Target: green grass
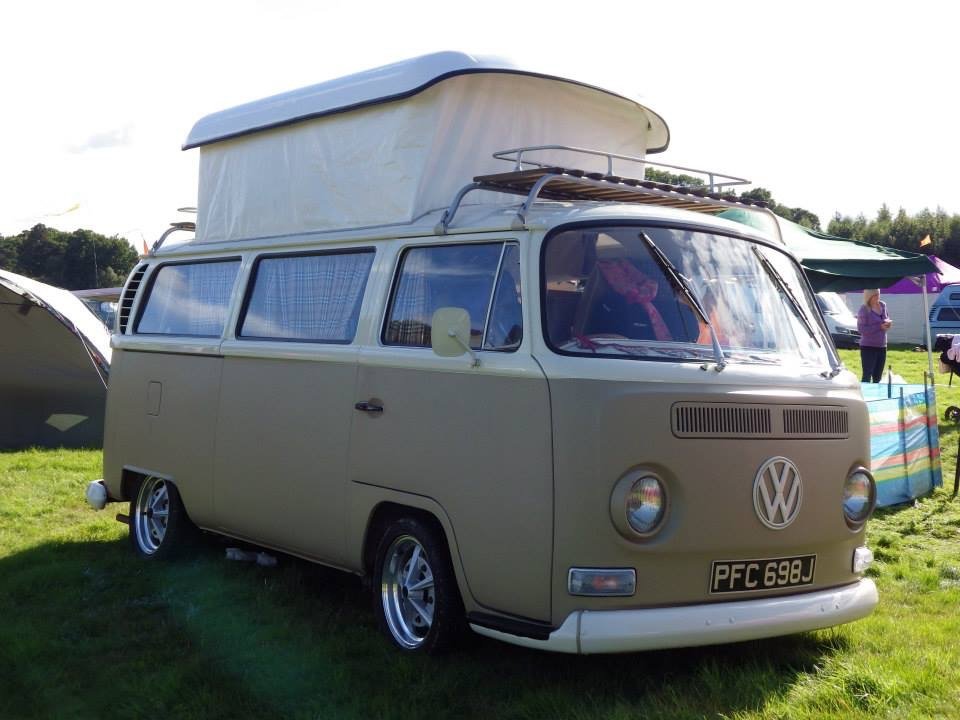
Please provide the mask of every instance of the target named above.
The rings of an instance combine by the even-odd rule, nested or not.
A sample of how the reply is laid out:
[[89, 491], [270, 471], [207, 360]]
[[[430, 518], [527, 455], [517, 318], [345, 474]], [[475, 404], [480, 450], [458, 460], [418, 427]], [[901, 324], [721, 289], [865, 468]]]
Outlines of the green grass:
[[[441, 659], [401, 656], [376, 633], [368, 596], [354, 577], [285, 558], [273, 569], [224, 561], [222, 545], [205, 542], [189, 559], [169, 564], [142, 563], [129, 551], [125, 527], [112, 519], [119, 505], [98, 514], [86, 508], [82, 495], [87, 480], [100, 475], [99, 451], [28, 451], [0, 454], [0, 718], [462, 718], [900, 718], [957, 717], [960, 700], [960, 505], [943, 489], [907, 508], [879, 512], [867, 531], [878, 560], [871, 572], [880, 587], [881, 605], [870, 618], [836, 629], [737, 645], [614, 656], [576, 657], [540, 653], [477, 638], [465, 649]], [[926, 361], [923, 353], [891, 352], [894, 369], [909, 380], [919, 380]], [[952, 489], [958, 435], [953, 423], [942, 423], [945, 480]], [[940, 406], [960, 403], [959, 389], [938, 389]], [[853, 352], [844, 357], [856, 372], [860, 363]]]

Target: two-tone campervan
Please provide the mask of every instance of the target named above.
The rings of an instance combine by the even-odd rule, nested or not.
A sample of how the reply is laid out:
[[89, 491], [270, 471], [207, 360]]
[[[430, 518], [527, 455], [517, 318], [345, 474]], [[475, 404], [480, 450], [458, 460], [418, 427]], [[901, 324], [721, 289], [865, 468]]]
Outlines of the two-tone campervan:
[[647, 156], [667, 148], [670, 133], [662, 117], [628, 97], [599, 88], [457, 53], [440, 53], [273, 97], [204, 117], [192, 128], [184, 147], [199, 149], [199, 203], [194, 233], [174, 233], [138, 263], [124, 286], [115, 330], [104, 443], [104, 480], [88, 490], [94, 502], [124, 501], [133, 550], [148, 561], [180, 553], [193, 527], [347, 571], [367, 580], [381, 627], [396, 646], [409, 651], [439, 651], [466, 629], [515, 644], [572, 653], [602, 653], [731, 642], [823, 628], [865, 617], [878, 602], [863, 528], [875, 505], [866, 410], [856, 378], [841, 366], [802, 270], [777, 235], [714, 217], [732, 205], [768, 215], [767, 210], [726, 193], [712, 174], [703, 188], [680, 187], [646, 180]]

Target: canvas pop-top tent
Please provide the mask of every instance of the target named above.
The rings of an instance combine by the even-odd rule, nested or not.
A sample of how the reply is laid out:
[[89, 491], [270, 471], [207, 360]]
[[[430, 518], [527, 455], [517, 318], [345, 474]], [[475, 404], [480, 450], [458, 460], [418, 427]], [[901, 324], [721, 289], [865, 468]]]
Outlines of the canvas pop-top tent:
[[[546, 137], [557, 145], [582, 148], [605, 147], [608, 152], [637, 158], [666, 149], [670, 131], [661, 116], [625, 96], [561, 78], [522, 71], [503, 60], [442, 51], [249, 103], [203, 117], [191, 130], [183, 149], [200, 148], [196, 244], [218, 243], [253, 238], [412, 223], [432, 212], [449, 207], [454, 194], [476, 177], [504, 170], [504, 161], [493, 156], [495, 152], [538, 144]], [[570, 166], [587, 158], [586, 171], [605, 172], [607, 159], [553, 149], [536, 158], [553, 165]], [[514, 198], [480, 193], [471, 196], [475, 202], [512, 203]]]

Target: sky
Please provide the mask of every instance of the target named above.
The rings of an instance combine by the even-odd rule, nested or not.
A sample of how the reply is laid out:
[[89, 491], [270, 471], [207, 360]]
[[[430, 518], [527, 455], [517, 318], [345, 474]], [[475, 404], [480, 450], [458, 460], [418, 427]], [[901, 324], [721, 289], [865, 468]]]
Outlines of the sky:
[[150, 245], [172, 221], [190, 219], [176, 208], [196, 205], [198, 152], [180, 149], [193, 123], [206, 114], [252, 100], [430, 52], [452, 50], [510, 58], [518, 66], [587, 82], [636, 98], [665, 118], [672, 132], [670, 149], [648, 159], [729, 173], [771, 190], [778, 202], [815, 211], [824, 226], [834, 214], [875, 216], [882, 203], [914, 213], [926, 207], [960, 214], [960, 165], [957, 31], [960, 5], [946, 2], [821, 1], [741, 2], [660, 1], [546, 2], [352, 2], [166, 0], [162, 3], [35, 0], [0, 4], [0, 235], [13, 235], [38, 223], [69, 231], [80, 227]]

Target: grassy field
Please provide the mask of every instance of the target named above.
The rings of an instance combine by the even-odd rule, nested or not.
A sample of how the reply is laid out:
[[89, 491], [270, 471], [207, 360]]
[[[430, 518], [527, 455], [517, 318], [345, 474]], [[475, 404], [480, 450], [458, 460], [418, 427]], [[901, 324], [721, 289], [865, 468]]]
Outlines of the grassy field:
[[[90, 451], [29, 451], [0, 454], [0, 718], [448, 718], [957, 718], [960, 709], [960, 505], [944, 489], [908, 508], [881, 512], [868, 528], [878, 561], [872, 572], [881, 590], [881, 605], [870, 618], [841, 628], [785, 638], [718, 647], [601, 657], [570, 657], [525, 650], [478, 638], [467, 648], [443, 659], [400, 656], [377, 634], [367, 598], [356, 578], [284, 558], [276, 569], [226, 562], [221, 544], [204, 543], [190, 559], [167, 565], [138, 562], [127, 546], [126, 527], [112, 520], [118, 506], [96, 514], [81, 499], [87, 480], [100, 476], [100, 453]], [[923, 353], [891, 352], [893, 368], [910, 381], [919, 380], [926, 361]], [[941, 424], [946, 483], [952, 489], [957, 439], [954, 423]], [[960, 388], [940, 391], [939, 405], [960, 404]], [[856, 353], [848, 353], [845, 362], [858, 371]]]

